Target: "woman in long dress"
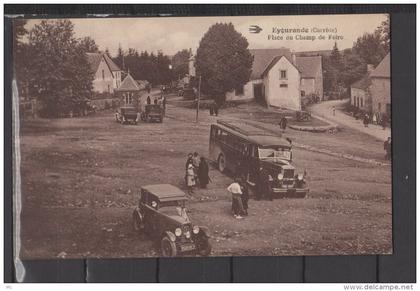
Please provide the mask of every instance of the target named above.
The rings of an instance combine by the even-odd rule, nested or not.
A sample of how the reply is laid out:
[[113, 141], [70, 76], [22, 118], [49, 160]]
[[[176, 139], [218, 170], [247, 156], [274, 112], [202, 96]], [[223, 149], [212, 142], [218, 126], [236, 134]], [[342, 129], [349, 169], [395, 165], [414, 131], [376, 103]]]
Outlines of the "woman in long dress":
[[209, 174], [209, 168], [207, 163], [204, 157], [201, 157], [200, 160], [197, 173], [199, 182], [201, 188], [206, 188], [208, 183], [209, 183], [209, 177], [208, 172]]
[[187, 170], [187, 182], [188, 194], [190, 194], [190, 195], [194, 193], [193, 190], [193, 186], [195, 186], [195, 177], [194, 168], [192, 164], [189, 164]]

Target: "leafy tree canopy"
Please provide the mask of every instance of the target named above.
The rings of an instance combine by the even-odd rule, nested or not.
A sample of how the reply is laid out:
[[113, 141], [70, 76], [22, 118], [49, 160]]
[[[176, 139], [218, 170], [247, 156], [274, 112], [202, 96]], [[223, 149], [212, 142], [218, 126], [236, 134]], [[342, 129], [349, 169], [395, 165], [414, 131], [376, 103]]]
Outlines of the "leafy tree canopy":
[[236, 31], [232, 23], [216, 23], [205, 33], [199, 44], [196, 57], [196, 64], [197, 76], [201, 76], [202, 80], [202, 89], [203, 93], [208, 94], [221, 101], [224, 101], [225, 93], [246, 84], [249, 80], [251, 73], [253, 58], [248, 49], [248, 42], [246, 38]]

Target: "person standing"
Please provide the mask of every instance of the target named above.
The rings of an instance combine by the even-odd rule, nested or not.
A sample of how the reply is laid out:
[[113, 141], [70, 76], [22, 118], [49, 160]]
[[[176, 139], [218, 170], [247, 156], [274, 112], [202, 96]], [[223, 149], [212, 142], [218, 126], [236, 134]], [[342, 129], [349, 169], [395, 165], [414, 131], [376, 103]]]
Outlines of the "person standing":
[[195, 182], [195, 177], [196, 177], [194, 172], [193, 165], [191, 164], [189, 164], [187, 170], [187, 184], [188, 194], [191, 195], [194, 193], [193, 188], [194, 187], [196, 183]]
[[208, 174], [209, 172], [209, 168], [207, 163], [204, 157], [200, 157], [200, 162], [197, 173], [199, 183], [201, 188], [207, 188], [207, 186], [209, 182], [210, 179]]
[[382, 116], [381, 123], [383, 130], [385, 130], [387, 125], [387, 118], [386, 114], [383, 114]]
[[391, 148], [392, 144], [391, 137], [387, 137], [389, 138], [384, 142], [384, 149], [386, 153], [385, 158], [387, 160], [391, 160]]
[[283, 116], [280, 121], [279, 123], [280, 129], [283, 131], [281, 132], [285, 132], [287, 125], [287, 120], [285, 116]]
[[334, 105], [332, 108], [333, 117], [334, 116], [335, 116], [336, 109]]
[[235, 178], [234, 182], [230, 185], [228, 186], [227, 191], [231, 193], [232, 197], [232, 208], [234, 217], [238, 219], [242, 219], [243, 217], [242, 216], [244, 212], [241, 196], [242, 194], [241, 188], [238, 182], [238, 178]]
[[147, 96], [147, 102], [146, 100], [148, 106], [149, 105], [151, 104], [151, 100], [150, 96]]
[[363, 119], [363, 123], [365, 127], [368, 127], [369, 119], [369, 118], [368, 114], [365, 114]]
[[239, 183], [242, 193], [241, 197], [244, 213], [245, 216], [248, 216], [248, 207], [249, 195], [249, 191], [248, 186], [246, 182], [243, 178], [240, 178]]
[[194, 168], [195, 173], [197, 173], [199, 167], [200, 161], [200, 157], [198, 153], [196, 152], [194, 152], [192, 159], [192, 161]]
[[271, 190], [269, 176], [268, 172], [261, 166], [260, 166], [257, 177], [256, 194], [256, 200], [259, 200], [265, 197], [269, 199], [270, 200], [272, 200]]

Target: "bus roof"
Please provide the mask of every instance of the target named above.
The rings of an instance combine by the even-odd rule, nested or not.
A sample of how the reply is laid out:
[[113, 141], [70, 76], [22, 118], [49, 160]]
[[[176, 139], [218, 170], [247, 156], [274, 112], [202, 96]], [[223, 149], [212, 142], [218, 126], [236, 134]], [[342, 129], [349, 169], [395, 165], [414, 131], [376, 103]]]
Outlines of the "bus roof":
[[218, 120], [216, 125], [225, 130], [260, 146], [265, 147], [279, 146], [284, 147], [291, 147], [290, 143], [286, 139], [272, 133], [260, 126], [248, 123], [242, 121], [230, 120]]

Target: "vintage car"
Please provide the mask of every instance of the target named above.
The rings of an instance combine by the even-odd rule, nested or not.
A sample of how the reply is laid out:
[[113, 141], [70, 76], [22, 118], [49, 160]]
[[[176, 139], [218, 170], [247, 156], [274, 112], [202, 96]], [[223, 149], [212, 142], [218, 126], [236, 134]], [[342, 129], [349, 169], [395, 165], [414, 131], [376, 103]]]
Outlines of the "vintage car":
[[185, 202], [187, 199], [185, 193], [176, 187], [168, 184], [159, 184], [157, 185], [151, 185], [142, 187], [140, 191], [140, 200], [138, 205], [133, 212], [133, 227], [136, 232], [145, 233], [159, 241], [160, 243], [161, 254], [166, 257], [173, 257], [182, 254], [198, 254], [204, 256], [208, 256], [211, 252], [211, 245], [209, 241], [209, 231], [207, 227], [193, 225], [188, 217]]
[[139, 115], [135, 107], [121, 107], [115, 114], [116, 121], [122, 124], [127, 124], [132, 123], [137, 124], [139, 120]]
[[146, 122], [157, 121], [161, 123], [163, 121], [164, 111], [163, 106], [159, 104], [146, 104], [144, 110], [141, 114], [141, 119]]

